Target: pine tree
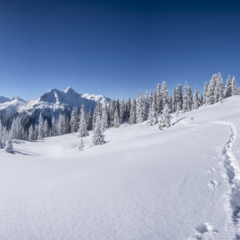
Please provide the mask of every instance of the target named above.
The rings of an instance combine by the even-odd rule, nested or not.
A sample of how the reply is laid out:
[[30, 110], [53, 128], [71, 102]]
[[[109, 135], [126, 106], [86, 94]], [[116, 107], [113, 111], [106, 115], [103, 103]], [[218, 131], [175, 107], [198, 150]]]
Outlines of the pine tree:
[[155, 104], [156, 104], [155, 106], [157, 110], [158, 114], [160, 114], [162, 110], [162, 104], [163, 104], [161, 88], [160, 84], [158, 83], [156, 94], [156, 100]]
[[79, 149], [79, 151], [82, 151], [84, 148], [84, 144], [82, 138], [80, 138]]
[[156, 111], [158, 112], [158, 107], [157, 109], [158, 104], [156, 103], [158, 103], [157, 98], [157, 92], [158, 91], [154, 90], [153, 100], [155, 104]]
[[[167, 104], [168, 104], [168, 91], [166, 86], [166, 82], [164, 81], [162, 84], [161, 94], [162, 96], [162, 108]], [[162, 109], [160, 110], [162, 111]]]
[[145, 119], [145, 102], [143, 97], [141, 91], [139, 91], [137, 102], [137, 122], [140, 123], [144, 121]]
[[[149, 111], [151, 107], [152, 106], [153, 98], [153, 93], [151, 89], [150, 88], [149, 101]], [[155, 108], [156, 108], [156, 107], [155, 106]]]
[[194, 109], [199, 109], [197, 108], [201, 105], [200, 100], [200, 96], [197, 86], [196, 88], [193, 100]]
[[168, 104], [166, 104], [163, 110], [163, 112], [160, 119], [159, 124], [159, 129], [162, 130], [163, 128], [167, 128], [171, 126], [171, 125], [170, 121], [171, 117], [169, 113], [169, 109]]
[[171, 102], [172, 110], [171, 108], [172, 112], [174, 112], [176, 111], [176, 101], [177, 97], [176, 90], [175, 87], [173, 90], [172, 103]]
[[114, 126], [115, 128], [119, 128], [120, 124], [120, 122], [117, 109], [115, 110], [114, 119]]
[[169, 109], [171, 113], [173, 108], [172, 103], [172, 95], [170, 95], [168, 100], [170, 108], [171, 109]]
[[176, 117], [178, 117], [179, 113], [180, 109], [181, 111], [180, 102], [177, 103]]
[[226, 82], [225, 92], [224, 93], [225, 98], [232, 96], [232, 86], [230, 73]]
[[87, 116], [87, 130], [89, 131], [93, 129], [92, 113], [91, 107], [90, 106], [89, 112]]
[[43, 138], [44, 134], [43, 121], [42, 115], [41, 112], [38, 120], [38, 140], [41, 140]]
[[102, 115], [102, 110], [101, 103], [98, 101], [94, 110], [93, 119], [93, 127], [95, 123], [98, 116], [100, 117], [100, 120]]
[[70, 119], [71, 131], [72, 133], [77, 132], [78, 128], [78, 111], [77, 107], [73, 107], [71, 114], [71, 121]]
[[131, 108], [131, 98], [129, 98], [126, 104], [126, 121], [129, 121]]
[[125, 121], [126, 119], [126, 106], [124, 98], [120, 106], [120, 116], [119, 117], [121, 122]]
[[116, 101], [112, 100], [109, 102], [108, 109], [108, 123], [110, 127], [113, 127], [114, 125], [114, 120], [115, 106], [115, 102]]
[[207, 104], [210, 105], [210, 104], [214, 104], [215, 102], [215, 96], [217, 81], [217, 74], [213, 74], [212, 79], [211, 78], [210, 83], [208, 87], [208, 97], [207, 95], [208, 100]]
[[150, 109], [149, 112], [147, 124], [148, 126], [152, 126], [156, 124], [158, 120], [158, 113], [157, 113], [154, 101], [153, 101]]
[[106, 101], [102, 108], [102, 128], [103, 132], [107, 130], [108, 128], [108, 124], [107, 109], [107, 104]]
[[135, 124], [137, 123], [136, 108], [136, 101], [137, 100], [133, 99], [131, 101], [131, 108], [129, 122], [131, 124]]
[[203, 103], [202, 104], [206, 105], [208, 102], [208, 84], [209, 83], [205, 82], [203, 96]]
[[181, 84], [179, 85], [177, 85], [176, 96], [176, 103], [179, 103], [180, 105], [180, 110], [182, 110], [183, 100], [182, 88]]
[[187, 84], [187, 82], [185, 82], [184, 93], [184, 99], [182, 108], [183, 112], [191, 111], [192, 107], [192, 93], [191, 89]]
[[236, 95], [237, 91], [236, 83], [235, 78], [235, 76], [233, 76], [232, 83], [232, 96]]
[[148, 118], [148, 116], [150, 108], [149, 101], [148, 90], [146, 90], [144, 102], [145, 102], [145, 115], [144, 120], [147, 120]]
[[9, 153], [14, 153], [12, 142], [11, 138], [7, 140], [5, 146], [5, 151]]
[[102, 129], [100, 116], [97, 116], [96, 121], [95, 123], [92, 137], [92, 141], [94, 145], [101, 145], [105, 143], [104, 137]]
[[48, 137], [49, 132], [49, 128], [47, 119], [45, 119], [44, 126], [44, 137]]
[[34, 140], [34, 132], [32, 124], [31, 125], [29, 128], [29, 138], [27, 139], [31, 140], [29, 141]]
[[57, 132], [58, 134], [57, 127], [57, 123], [54, 116], [53, 115], [52, 122], [52, 136], [57, 136], [58, 135]]
[[87, 130], [87, 126], [85, 116], [84, 106], [82, 106], [80, 113], [81, 115], [80, 120], [79, 127], [78, 131], [79, 133], [78, 137], [82, 137], [89, 136], [89, 134]]

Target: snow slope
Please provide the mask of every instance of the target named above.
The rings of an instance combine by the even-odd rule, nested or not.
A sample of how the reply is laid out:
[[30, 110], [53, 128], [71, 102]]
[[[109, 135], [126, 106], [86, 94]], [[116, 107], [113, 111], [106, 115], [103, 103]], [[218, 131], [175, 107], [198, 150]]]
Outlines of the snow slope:
[[[84, 151], [78, 152], [79, 139], [76, 134], [71, 134], [48, 138], [36, 142], [22, 141], [14, 141], [15, 154], [9, 154], [0, 149], [0, 239], [4, 240], [35, 239], [47, 240], [52, 239], [121, 240], [125, 239], [198, 240], [215, 239], [222, 240], [239, 239], [239, 209], [240, 165], [240, 140], [238, 134], [240, 130], [240, 96], [234, 96], [219, 104], [203, 107], [190, 113], [180, 114], [177, 118], [173, 117], [171, 128], [161, 131], [155, 126], [147, 128], [146, 123], [131, 125], [121, 125], [120, 129], [111, 128], [105, 132], [107, 144], [100, 146], [91, 146], [91, 136], [83, 138], [85, 146]], [[194, 117], [194, 124], [191, 123], [190, 117]]]
[[0, 115], [2, 119], [3, 119], [7, 117], [16, 111], [27, 103], [28, 102], [24, 100], [17, 96], [10, 99], [5, 97], [0, 96]]

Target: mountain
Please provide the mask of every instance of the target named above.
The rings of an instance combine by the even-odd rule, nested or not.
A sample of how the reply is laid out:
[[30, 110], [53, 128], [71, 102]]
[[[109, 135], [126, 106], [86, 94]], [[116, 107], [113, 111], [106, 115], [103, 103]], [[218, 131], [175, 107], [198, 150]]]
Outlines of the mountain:
[[1, 96], [0, 97], [0, 119], [4, 120], [6, 118], [17, 111], [18, 109], [27, 103], [28, 102], [24, 100], [17, 96], [12, 98], [8, 98]]
[[41, 111], [44, 119], [48, 119], [50, 124], [52, 117], [58, 118], [60, 114], [65, 114], [66, 116], [70, 116], [73, 107], [76, 106], [79, 110], [84, 103], [85, 111], [89, 111], [89, 108], [94, 109], [98, 100], [102, 103], [106, 101], [108, 102], [111, 100], [101, 95], [79, 94], [69, 87], [63, 92], [57, 89], [53, 89], [36, 99], [31, 101], [19, 108], [16, 112], [12, 114], [6, 119], [4, 123], [8, 125], [12, 122], [12, 120], [18, 116], [22, 119], [22, 122], [25, 127], [29, 127], [32, 123], [34, 125], [37, 121]]

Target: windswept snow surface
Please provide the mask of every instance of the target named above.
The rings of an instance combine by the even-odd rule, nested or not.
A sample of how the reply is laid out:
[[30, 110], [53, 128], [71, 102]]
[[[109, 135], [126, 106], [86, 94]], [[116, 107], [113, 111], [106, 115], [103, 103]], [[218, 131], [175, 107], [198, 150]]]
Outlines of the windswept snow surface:
[[[83, 138], [85, 151], [78, 151], [79, 139], [77, 133], [48, 138], [36, 142], [22, 141], [14, 141], [15, 154], [9, 154], [0, 149], [0, 240], [34, 239], [45, 240], [53, 239], [88, 240], [126, 240], [154, 240], [210, 240], [214, 239], [223, 240], [238, 239], [239, 230], [240, 182], [239, 162], [240, 158], [240, 141], [238, 133], [240, 132], [240, 96], [234, 96], [219, 104], [203, 107], [188, 113], [182, 114], [172, 120], [173, 126], [160, 132], [157, 125], [147, 128], [146, 123], [131, 125], [122, 125], [119, 129], [111, 128], [105, 132], [107, 144], [99, 146], [91, 146], [91, 136]], [[195, 118], [192, 125], [191, 117]]]

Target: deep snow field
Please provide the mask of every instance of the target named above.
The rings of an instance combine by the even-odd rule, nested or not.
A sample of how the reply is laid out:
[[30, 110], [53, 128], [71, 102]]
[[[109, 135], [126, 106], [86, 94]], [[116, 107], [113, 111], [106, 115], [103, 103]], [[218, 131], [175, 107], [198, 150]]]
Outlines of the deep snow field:
[[[9, 154], [0, 149], [0, 240], [7, 240], [156, 240], [225, 240], [240, 239], [240, 199], [238, 187], [240, 188], [240, 139], [238, 135], [240, 131], [240, 96], [235, 96], [225, 100], [220, 104], [205, 106], [187, 113], [180, 113], [177, 119], [173, 113], [172, 126], [166, 130], [160, 131], [157, 125], [148, 128], [145, 123], [133, 125], [121, 125], [119, 129], [111, 128], [105, 132], [107, 144], [100, 146], [91, 146], [91, 136], [84, 138], [84, 151], [78, 151], [79, 140], [76, 133], [43, 139], [42, 141], [14, 141], [15, 154]], [[192, 125], [191, 117], [195, 118]]]

